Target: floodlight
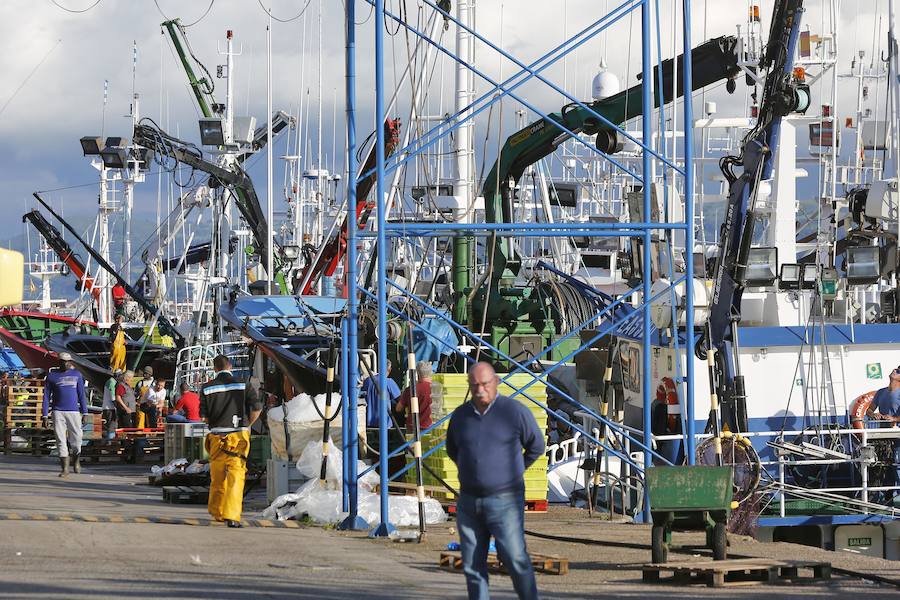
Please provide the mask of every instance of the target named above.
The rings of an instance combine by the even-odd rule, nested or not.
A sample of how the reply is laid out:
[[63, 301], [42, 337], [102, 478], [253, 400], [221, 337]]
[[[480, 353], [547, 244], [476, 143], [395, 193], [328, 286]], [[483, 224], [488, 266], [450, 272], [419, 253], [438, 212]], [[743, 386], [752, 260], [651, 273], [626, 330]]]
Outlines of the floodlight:
[[123, 137], [113, 136], [106, 138], [105, 143], [105, 148], [118, 147], [123, 148], [128, 146], [128, 139]]
[[848, 247], [846, 251], [846, 264], [847, 280], [850, 285], [862, 285], [874, 283], [880, 278], [881, 271], [880, 258], [880, 250], [878, 246], [863, 246], [859, 247]]
[[300, 246], [294, 245], [288, 245], [282, 247], [282, 255], [285, 260], [296, 260], [300, 255]]
[[201, 142], [203, 145], [214, 146], [221, 146], [225, 144], [223, 125], [222, 120], [218, 118], [200, 118], [199, 123]]
[[127, 167], [128, 156], [126, 148], [112, 147], [106, 147], [100, 154], [104, 167], [112, 169], [123, 169]]
[[806, 264], [802, 266], [800, 285], [801, 289], [815, 289], [818, 278], [818, 266], [815, 264]]
[[747, 262], [745, 273], [745, 284], [749, 286], [769, 286], [774, 284], [778, 277], [778, 255], [777, 248], [773, 247], [763, 247], [761, 248], [751, 248], [748, 253]]
[[780, 289], [799, 289], [801, 277], [801, 265], [794, 263], [781, 264], [780, 273]]
[[80, 141], [84, 156], [95, 156], [99, 155], [103, 147], [102, 137], [97, 136], [87, 136], [80, 138]]

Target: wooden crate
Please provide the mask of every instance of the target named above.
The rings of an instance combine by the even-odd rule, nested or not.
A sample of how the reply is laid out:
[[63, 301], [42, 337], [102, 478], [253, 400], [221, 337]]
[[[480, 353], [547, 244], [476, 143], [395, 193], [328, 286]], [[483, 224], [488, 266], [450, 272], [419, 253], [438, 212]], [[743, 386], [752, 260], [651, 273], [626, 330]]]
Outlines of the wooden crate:
[[[567, 558], [531, 553], [530, 558], [535, 572], [554, 575], [566, 575], [569, 570], [569, 562]], [[460, 552], [444, 551], [440, 553], [439, 566], [444, 569], [455, 572], [462, 572], [462, 558]], [[487, 560], [489, 571], [508, 574], [504, 566], [496, 553], [489, 553]]]
[[800, 569], [811, 571], [811, 575], [802, 579], [807, 581], [831, 579], [831, 564], [827, 562], [767, 559], [763, 558], [746, 558], [717, 561], [685, 561], [660, 564], [647, 564], [642, 566], [642, 577], [644, 581], [661, 582], [661, 573], [671, 572], [673, 576], [664, 581], [682, 584], [704, 583], [710, 587], [742, 586], [762, 583], [773, 584], [786, 580], [793, 582], [799, 580]]

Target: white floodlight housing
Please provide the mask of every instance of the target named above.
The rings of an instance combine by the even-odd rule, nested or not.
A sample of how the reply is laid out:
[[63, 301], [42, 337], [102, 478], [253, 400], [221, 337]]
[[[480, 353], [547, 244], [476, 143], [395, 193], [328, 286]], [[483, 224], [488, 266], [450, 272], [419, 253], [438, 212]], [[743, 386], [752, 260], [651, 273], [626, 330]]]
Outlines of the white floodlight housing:
[[846, 251], [846, 264], [847, 280], [850, 285], [864, 285], [874, 283], [880, 278], [881, 271], [880, 258], [880, 250], [878, 246], [862, 246], [858, 247], [848, 247]]
[[759, 248], [751, 248], [748, 255], [745, 276], [746, 285], [751, 286], [770, 286], [774, 284], [778, 278], [778, 255], [777, 248], [773, 247], [763, 247]]

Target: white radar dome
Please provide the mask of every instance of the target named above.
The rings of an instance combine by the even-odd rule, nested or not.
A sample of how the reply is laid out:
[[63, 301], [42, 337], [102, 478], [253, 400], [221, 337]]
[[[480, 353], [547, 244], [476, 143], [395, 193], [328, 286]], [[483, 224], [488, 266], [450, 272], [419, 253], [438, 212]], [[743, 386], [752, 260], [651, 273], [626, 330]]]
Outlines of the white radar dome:
[[612, 73], [605, 69], [605, 65], [601, 64], [601, 69], [593, 79], [592, 84], [592, 95], [594, 100], [601, 100], [617, 94], [621, 91], [621, 86], [618, 78]]

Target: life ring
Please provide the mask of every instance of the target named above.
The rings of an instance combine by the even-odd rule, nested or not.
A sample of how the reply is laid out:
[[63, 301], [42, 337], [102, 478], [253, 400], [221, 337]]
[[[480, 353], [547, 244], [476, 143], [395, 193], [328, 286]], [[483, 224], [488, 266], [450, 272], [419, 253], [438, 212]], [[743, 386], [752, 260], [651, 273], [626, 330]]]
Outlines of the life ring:
[[677, 387], [673, 379], [669, 377], [664, 377], [658, 387], [656, 394], [656, 400], [666, 406], [667, 412], [667, 428], [669, 433], [675, 433], [679, 431], [681, 409], [678, 394]]
[[865, 417], [875, 397], [877, 390], [873, 390], [858, 396], [851, 404], [849, 412], [850, 414], [850, 424], [853, 429], [865, 429]]

